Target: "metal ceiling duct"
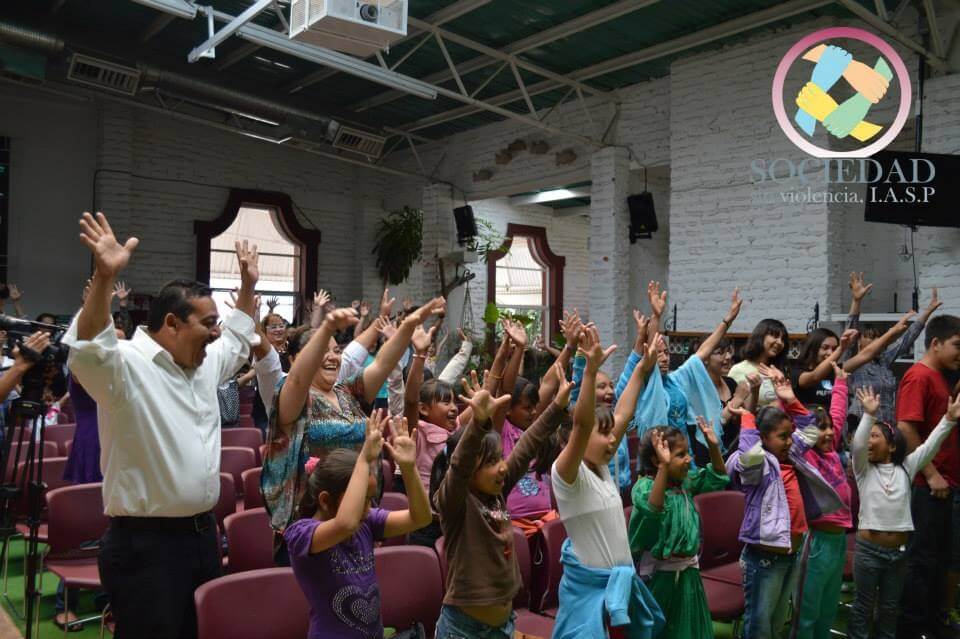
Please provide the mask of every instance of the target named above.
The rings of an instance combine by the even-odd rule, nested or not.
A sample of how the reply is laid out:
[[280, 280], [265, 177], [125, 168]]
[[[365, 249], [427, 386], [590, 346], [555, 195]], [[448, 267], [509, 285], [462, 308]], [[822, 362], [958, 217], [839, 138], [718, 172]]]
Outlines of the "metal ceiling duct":
[[62, 52], [65, 46], [65, 42], [54, 35], [46, 34], [41, 32], [4, 21], [0, 21], [0, 40], [14, 45], [54, 54]]
[[[142, 74], [141, 87], [144, 81], [163, 87], [172, 88], [220, 103], [225, 109], [230, 107], [252, 111], [256, 114], [298, 118], [319, 123], [325, 137], [332, 141], [335, 137], [340, 124], [330, 117], [277, 102], [251, 94], [213, 84], [179, 73], [166, 70], [140, 62], [137, 66]], [[0, 41], [50, 54], [61, 54], [68, 43], [57, 36], [7, 22], [0, 21]]]

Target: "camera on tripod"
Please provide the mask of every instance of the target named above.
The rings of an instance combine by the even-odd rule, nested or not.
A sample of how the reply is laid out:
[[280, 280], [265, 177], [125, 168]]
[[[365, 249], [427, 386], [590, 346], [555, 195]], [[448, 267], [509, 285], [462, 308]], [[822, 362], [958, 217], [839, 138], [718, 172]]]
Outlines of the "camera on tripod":
[[[0, 330], [7, 331], [7, 339], [4, 354], [12, 359], [14, 348], [19, 348], [22, 356], [35, 364], [23, 376], [21, 397], [30, 402], [41, 402], [45, 388], [51, 378], [55, 377], [66, 363], [70, 348], [60, 342], [66, 331], [66, 327], [20, 319], [0, 314]], [[24, 340], [37, 331], [45, 331], [51, 334], [51, 344], [40, 353], [24, 346]]]

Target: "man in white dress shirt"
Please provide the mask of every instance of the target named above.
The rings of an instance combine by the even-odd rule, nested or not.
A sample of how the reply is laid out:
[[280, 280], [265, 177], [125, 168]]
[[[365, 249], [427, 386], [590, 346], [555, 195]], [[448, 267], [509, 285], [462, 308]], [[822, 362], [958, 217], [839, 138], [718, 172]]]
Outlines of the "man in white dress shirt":
[[165, 285], [151, 303], [146, 331], [141, 326], [130, 341], [117, 340], [110, 312], [111, 293], [118, 275], [127, 265], [138, 241], [135, 237], [120, 245], [103, 214], [83, 214], [80, 239], [92, 252], [96, 268], [86, 301], [62, 341], [70, 345], [69, 368], [98, 404], [104, 506], [111, 523], [101, 543], [98, 568], [116, 620], [116, 637], [195, 637], [197, 632], [193, 594], [199, 585], [221, 574], [216, 525], [211, 511], [219, 499], [220, 441], [221, 437], [217, 385], [237, 373], [258, 341], [253, 324], [254, 288], [258, 278], [256, 247], [236, 244], [242, 282], [236, 306], [221, 323], [209, 287], [196, 281], [178, 280]]

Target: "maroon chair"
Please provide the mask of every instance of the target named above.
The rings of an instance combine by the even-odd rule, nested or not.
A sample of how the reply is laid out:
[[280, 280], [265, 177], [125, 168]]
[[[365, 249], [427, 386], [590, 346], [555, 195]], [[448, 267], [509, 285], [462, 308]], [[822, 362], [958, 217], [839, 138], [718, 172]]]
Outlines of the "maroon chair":
[[624, 515], [626, 524], [629, 529], [630, 520], [632, 515], [633, 508], [632, 504], [624, 505]]
[[261, 480], [262, 466], [244, 470], [241, 474], [243, 489], [243, 509], [248, 510], [265, 506], [260, 484]]
[[240, 428], [257, 428], [251, 414], [242, 414], [239, 416], [239, 420], [238, 424]]
[[260, 430], [256, 428], [249, 428], [238, 427], [234, 428], [225, 428], [221, 430], [221, 447], [244, 447], [252, 449], [255, 454], [255, 460], [257, 465], [261, 464], [260, 451], [260, 446], [264, 443], [262, 434]]
[[65, 588], [65, 600], [69, 610], [69, 588], [102, 590], [97, 562], [97, 555], [99, 551], [99, 541], [107, 529], [109, 521], [104, 512], [101, 483], [89, 483], [59, 487], [47, 493], [48, 515], [48, 553], [45, 559], [45, 568], [63, 581]]
[[[380, 501], [380, 508], [390, 511], [399, 511], [409, 509], [409, 500], [405, 494], [393, 492], [384, 492]], [[406, 545], [407, 541], [407, 534], [385, 539], [382, 546], [397, 546]]]
[[255, 452], [252, 449], [243, 447], [221, 447], [221, 472], [230, 474], [233, 479], [235, 490], [238, 492], [243, 489], [242, 476], [243, 471], [257, 467]]
[[561, 554], [562, 546], [568, 535], [561, 520], [557, 519], [547, 523], [541, 530], [545, 549], [542, 570], [542, 591], [533, 593], [532, 602], [535, 610], [548, 616], [555, 617], [558, 607], [558, 593], [562, 572]]
[[520, 529], [513, 527], [514, 545], [514, 553], [521, 575], [521, 587], [513, 602], [516, 615], [516, 630], [521, 633], [544, 638], [552, 636], [554, 623], [553, 619], [535, 613], [530, 610], [531, 560], [528, 542], [524, 534]]
[[306, 637], [309, 629], [309, 606], [290, 568], [269, 568], [228, 575], [208, 582], [200, 586], [194, 593], [197, 615], [199, 639], [263, 639], [267, 637], [282, 637], [297, 638]]
[[739, 539], [739, 531], [743, 520], [745, 503], [743, 494], [738, 491], [707, 492], [696, 496], [694, 500], [700, 514], [702, 534], [702, 546], [700, 556], [700, 564], [701, 574], [704, 579], [711, 579], [742, 587], [742, 573], [739, 562], [742, 545]]
[[64, 456], [69, 457], [73, 446], [73, 439], [65, 444], [64, 451]]
[[220, 493], [218, 501], [214, 507], [213, 512], [220, 530], [223, 531], [224, 521], [227, 516], [236, 512], [236, 504], [237, 500], [235, 487], [232, 476], [224, 472], [220, 472]]
[[375, 567], [380, 593], [381, 612], [384, 626], [402, 630], [408, 629], [418, 622], [424, 626], [427, 637], [433, 637], [436, 623], [439, 616], [444, 594], [440, 565], [436, 554], [427, 547], [411, 546], [383, 547], [375, 549]]
[[394, 466], [388, 459], [381, 459], [381, 471], [383, 479], [383, 488], [384, 492], [392, 492], [395, 484], [394, 473]]
[[703, 579], [703, 585], [711, 618], [715, 621], [733, 623], [733, 637], [740, 636], [739, 627], [745, 608], [744, 594], [742, 585], [737, 585], [711, 579]]
[[58, 450], [58, 455], [66, 456], [66, 444], [73, 441], [76, 429], [76, 424], [59, 424], [61, 425], [49, 426], [44, 429], [44, 437], [46, 442], [53, 442], [57, 444]]
[[448, 574], [448, 566], [445, 554], [444, 538], [442, 536], [436, 540], [434, 548], [439, 561], [444, 591], [445, 593]]
[[270, 518], [264, 508], [255, 508], [228, 515], [223, 522], [227, 540], [229, 573], [234, 573], [271, 567], [275, 565], [273, 559], [273, 530], [270, 525]]
[[[14, 470], [19, 467], [20, 463], [26, 460], [29, 448], [29, 442], [25, 440], [20, 444], [16, 442], [11, 444], [7, 465], [4, 474], [4, 483], [12, 483], [14, 480]], [[57, 457], [59, 454], [59, 447], [55, 442], [45, 441], [42, 448], [44, 459]], [[39, 453], [40, 447], [35, 447], [34, 452], [35, 457]], [[13, 466], [16, 461], [17, 467]]]

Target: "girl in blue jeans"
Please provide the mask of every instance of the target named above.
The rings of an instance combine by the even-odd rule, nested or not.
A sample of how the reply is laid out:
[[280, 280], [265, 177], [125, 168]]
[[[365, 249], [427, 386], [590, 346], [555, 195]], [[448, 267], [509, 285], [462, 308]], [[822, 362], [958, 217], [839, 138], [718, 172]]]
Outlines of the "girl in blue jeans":
[[[745, 544], [740, 561], [743, 572], [745, 605], [744, 636], [749, 639], [772, 639], [780, 635], [785, 623], [797, 576], [796, 556], [809, 521], [841, 508], [844, 502], [803, 455], [810, 447], [794, 430], [793, 420], [780, 407], [766, 406], [755, 415], [743, 409], [734, 409], [742, 416], [739, 447], [726, 462], [732, 486], [741, 490], [745, 497], [745, 511], [739, 537]], [[790, 402], [793, 395], [789, 382], [778, 369], [763, 367], [762, 374], [771, 379], [780, 400]]]
[[[909, 534], [914, 529], [910, 505], [912, 482], [919, 469], [931, 461], [960, 418], [960, 395], [948, 404], [947, 412], [925, 441], [910, 454], [906, 456], [906, 442], [898, 427], [874, 420], [881, 401], [870, 387], [858, 389], [857, 397], [864, 409], [864, 414], [854, 436], [852, 447], [853, 466], [860, 499], [859, 529], [857, 535], [854, 569], [856, 594], [848, 628], [850, 639], [894, 639], [896, 632], [896, 625], [906, 568], [906, 545]], [[869, 631], [877, 610], [874, 632]]]

